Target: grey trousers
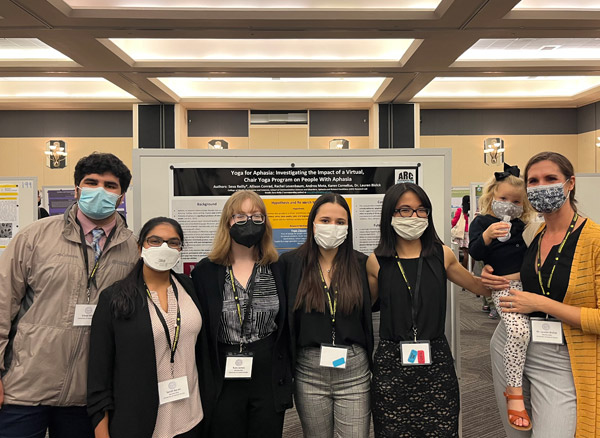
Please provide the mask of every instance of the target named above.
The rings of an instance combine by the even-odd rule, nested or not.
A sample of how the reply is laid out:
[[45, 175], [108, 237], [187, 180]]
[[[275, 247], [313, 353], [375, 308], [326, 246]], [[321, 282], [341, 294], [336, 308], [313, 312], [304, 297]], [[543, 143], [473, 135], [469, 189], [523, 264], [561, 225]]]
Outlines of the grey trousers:
[[504, 428], [508, 438], [570, 438], [574, 437], [576, 426], [576, 393], [571, 368], [569, 353], [566, 345], [552, 345], [535, 343], [531, 342], [528, 347], [524, 371], [523, 384], [525, 399], [525, 405], [529, 413], [533, 427], [531, 431], [525, 432], [516, 430], [509, 425], [505, 398], [503, 394], [506, 384], [503, 360], [504, 346], [506, 342], [506, 330], [502, 320], [495, 331], [490, 343], [493, 381], [497, 403]]
[[371, 412], [370, 407], [370, 370], [366, 351], [357, 344], [349, 348], [347, 359], [347, 365], [345, 369], [328, 368], [319, 366], [320, 348], [306, 348], [299, 350], [296, 364], [295, 399], [297, 411], [302, 425], [304, 437], [317, 438], [368, 438]]

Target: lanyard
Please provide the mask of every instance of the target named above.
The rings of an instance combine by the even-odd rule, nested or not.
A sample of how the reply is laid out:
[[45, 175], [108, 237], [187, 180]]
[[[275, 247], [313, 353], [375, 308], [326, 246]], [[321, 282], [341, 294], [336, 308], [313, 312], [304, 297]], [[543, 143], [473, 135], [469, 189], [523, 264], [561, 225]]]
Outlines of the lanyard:
[[578, 214], [576, 212], [573, 217], [572, 221], [559, 247], [555, 258], [553, 264], [550, 275], [548, 281], [546, 285], [547, 291], [544, 287], [542, 279], [541, 269], [542, 265], [541, 260], [541, 242], [546, 230], [546, 227], [541, 233], [538, 241], [537, 258], [537, 269], [539, 284], [543, 295], [549, 296], [551, 283], [555, 269], [557, 265], [562, 252], [564, 246], [568, 238], [574, 229], [576, 223], [578, 218]]
[[154, 306], [155, 310], [164, 330], [171, 355], [170, 360], [172, 377], [174, 377], [174, 365], [175, 353], [178, 345], [181, 326], [181, 318], [180, 309], [178, 301], [178, 291], [174, 281], [170, 279], [171, 284], [176, 299], [177, 305], [176, 324], [173, 342], [171, 342], [168, 326], [162, 313], [154, 301], [153, 301], [151, 293], [145, 282], [144, 285], [148, 297]]
[[[77, 219], [75, 220], [79, 226], [80, 235], [83, 254], [85, 263], [86, 275], [88, 277], [86, 289], [87, 297], [87, 302], [89, 305], [91, 294], [90, 290], [92, 282], [95, 286], [96, 284], [95, 278], [98, 270], [100, 261], [105, 250], [103, 250], [93, 266], [91, 273], [89, 273], [89, 265], [88, 256], [87, 245], [84, 233], [81, 225]], [[115, 225], [105, 241], [104, 248], [107, 248], [110, 241], [115, 233], [117, 227]]]
[[327, 285], [321, 268], [319, 263], [319, 271], [323, 289], [328, 299], [329, 311], [331, 317], [332, 329], [332, 344], [335, 345], [335, 318], [337, 310], [337, 305], [338, 291], [334, 288], [334, 296], [333, 303], [331, 298], [330, 289]]
[[423, 259], [422, 255], [419, 258], [417, 272], [417, 279], [415, 288], [413, 289], [410, 284], [407, 278], [399, 257], [396, 254], [396, 260], [399, 268], [408, 290], [411, 302], [411, 306], [412, 328], [414, 340], [416, 343], [417, 339], [417, 299], [420, 288]]
[[243, 317], [242, 318], [241, 304], [238, 292], [235, 286], [235, 277], [231, 266], [229, 266], [230, 279], [236, 305], [238, 316], [240, 323], [240, 354], [243, 349], [243, 338], [250, 339], [252, 332], [252, 327], [250, 324], [250, 332], [245, 335], [247, 326], [247, 322], [250, 318], [250, 313], [253, 299], [255, 279], [256, 274], [259, 266], [255, 264], [247, 287], [248, 297]]

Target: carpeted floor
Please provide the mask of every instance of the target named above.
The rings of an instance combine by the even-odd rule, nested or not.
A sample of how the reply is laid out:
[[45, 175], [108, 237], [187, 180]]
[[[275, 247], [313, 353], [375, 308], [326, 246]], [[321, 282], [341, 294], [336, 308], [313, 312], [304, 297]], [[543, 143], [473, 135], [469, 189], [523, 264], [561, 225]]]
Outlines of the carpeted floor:
[[[487, 313], [481, 312], [482, 300], [467, 292], [461, 292], [460, 301], [461, 336], [460, 340], [461, 348], [462, 365], [460, 382], [461, 390], [462, 422], [463, 427], [462, 438], [502, 438], [506, 436], [502, 428], [501, 422], [493, 393], [489, 349], [489, 340], [498, 322], [489, 318]], [[303, 437], [297, 414], [294, 408], [285, 413], [284, 438], [298, 438]]]

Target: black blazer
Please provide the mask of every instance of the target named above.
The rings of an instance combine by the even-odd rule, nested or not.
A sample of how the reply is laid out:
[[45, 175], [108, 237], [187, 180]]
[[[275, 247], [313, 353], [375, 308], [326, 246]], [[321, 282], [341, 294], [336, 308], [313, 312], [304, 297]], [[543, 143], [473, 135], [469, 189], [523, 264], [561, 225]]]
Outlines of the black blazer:
[[[289, 329], [291, 334], [293, 363], [295, 370], [296, 350], [296, 339], [294, 317], [294, 306], [296, 299], [298, 288], [303, 274], [304, 266], [304, 261], [297, 249], [283, 254], [280, 259], [280, 263], [283, 265], [285, 289], [287, 294], [288, 306], [288, 313]], [[360, 275], [363, 289], [363, 304], [361, 314], [361, 321], [366, 341], [366, 348], [370, 365], [372, 366], [372, 361], [374, 345], [371, 305], [371, 298], [366, 269], [367, 256], [360, 252], [355, 250], [354, 253], [358, 260], [359, 265], [361, 269]]]
[[[223, 291], [225, 280], [226, 267], [212, 262], [207, 258], [203, 258], [196, 266], [192, 272], [192, 280], [203, 309], [205, 309], [209, 341], [210, 352], [217, 364], [213, 374], [216, 386], [217, 398], [223, 384], [225, 370], [221, 368], [216, 359], [218, 355], [218, 334], [223, 304]], [[276, 283], [279, 301], [279, 310], [276, 320], [277, 326], [276, 339], [272, 354], [272, 389], [274, 396], [276, 412], [281, 412], [292, 407], [292, 379], [290, 339], [287, 323], [286, 301], [279, 263], [269, 265]]]
[[[94, 427], [103, 419], [105, 412], [109, 411], [109, 429], [111, 438], [151, 438], [154, 430], [159, 404], [156, 361], [154, 341], [148, 304], [142, 278], [140, 277], [133, 315], [128, 319], [115, 319], [111, 310], [111, 298], [119, 286], [119, 281], [101, 293], [92, 323], [90, 341], [90, 353], [88, 371], [88, 383], [87, 408]], [[198, 370], [200, 395], [205, 419], [210, 415], [210, 409], [214, 404], [214, 389], [206, 329], [207, 323], [189, 277], [171, 272], [196, 304], [202, 316], [203, 322], [196, 346], [196, 363]]]

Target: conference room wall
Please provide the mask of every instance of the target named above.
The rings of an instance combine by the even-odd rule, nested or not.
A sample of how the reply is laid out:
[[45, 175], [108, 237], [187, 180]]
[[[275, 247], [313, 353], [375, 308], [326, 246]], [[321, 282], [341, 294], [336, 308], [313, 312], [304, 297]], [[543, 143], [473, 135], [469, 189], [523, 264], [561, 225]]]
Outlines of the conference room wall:
[[38, 176], [38, 187], [52, 185], [70, 185], [74, 184], [73, 176], [76, 163], [79, 159], [96, 151], [116, 154], [131, 170], [133, 141], [131, 137], [118, 137], [104, 138], [100, 137], [88, 138], [77, 137], [77, 138], [62, 137], [59, 139], [65, 141], [68, 155], [66, 169], [50, 169], [46, 164], [46, 156], [44, 152], [46, 148], [46, 142], [51, 139], [58, 139], [54, 138], [0, 138], [0, 150], [2, 154], [0, 161], [0, 176], [10, 177], [17, 176]]
[[[449, 136], [421, 136], [421, 148], [452, 148], [452, 186], [467, 186], [472, 182], [484, 182], [491, 176], [494, 171], [502, 170], [502, 165], [492, 166], [484, 164], [483, 142], [489, 135], [453, 135]], [[577, 172], [594, 172], [587, 163], [584, 171], [580, 164], [580, 152], [583, 158], [590, 156], [590, 149], [596, 146], [591, 146], [583, 139], [578, 138], [586, 134], [566, 134], [564, 135], [501, 135], [505, 145], [504, 159], [506, 163], [524, 168], [529, 158], [539, 152], [550, 150], [563, 154], [572, 162]]]

